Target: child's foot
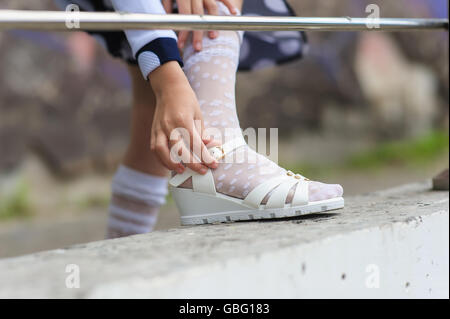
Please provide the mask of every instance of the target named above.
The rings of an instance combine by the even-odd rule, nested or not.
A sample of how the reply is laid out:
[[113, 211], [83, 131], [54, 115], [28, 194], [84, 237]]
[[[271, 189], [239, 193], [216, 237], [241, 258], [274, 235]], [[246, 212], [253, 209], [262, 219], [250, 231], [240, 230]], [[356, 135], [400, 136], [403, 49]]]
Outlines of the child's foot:
[[[209, 150], [220, 162], [219, 168], [213, 171], [209, 170], [206, 175], [200, 175], [188, 169], [185, 173], [173, 177], [170, 182], [175, 200], [182, 216], [182, 224], [198, 224], [244, 220], [289, 217], [338, 209], [344, 207], [343, 190], [340, 185], [330, 185], [310, 181], [302, 176], [285, 170], [261, 155], [257, 154], [247, 146], [242, 138], [238, 138], [219, 147], [215, 147]], [[230, 159], [243, 156], [238, 162], [227, 163]], [[255, 156], [257, 162], [253, 162]]]
[[[308, 180], [302, 176], [286, 170], [282, 168], [264, 156], [254, 151], [245, 144], [230, 152], [226, 158], [219, 158], [219, 167], [211, 172], [214, 179], [216, 192], [225, 195], [239, 199], [245, 199], [249, 193], [259, 185], [278, 177], [290, 176], [296, 179], [308, 182], [308, 201], [313, 202], [326, 200], [343, 196], [343, 189], [341, 185], [335, 184], [327, 184]], [[291, 204], [295, 191], [293, 187], [289, 192], [285, 202], [287, 204]], [[179, 187], [184, 188], [192, 189], [192, 180], [188, 179]], [[209, 149], [213, 154], [218, 153], [222, 157], [222, 151], [220, 147]], [[262, 204], [266, 204], [269, 198], [269, 194], [263, 199]], [[192, 175], [192, 172], [185, 175]]]

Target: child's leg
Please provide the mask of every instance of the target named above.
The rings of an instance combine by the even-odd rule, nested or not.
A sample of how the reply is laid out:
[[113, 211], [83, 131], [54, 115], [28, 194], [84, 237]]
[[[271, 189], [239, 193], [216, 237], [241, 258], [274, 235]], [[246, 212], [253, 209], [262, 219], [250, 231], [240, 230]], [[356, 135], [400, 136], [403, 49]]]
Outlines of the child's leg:
[[130, 144], [126, 153], [123, 164], [118, 170], [113, 180], [112, 187], [112, 196], [107, 238], [114, 238], [150, 232], [156, 224], [159, 207], [164, 204], [167, 193], [167, 169], [161, 164], [155, 153], [150, 150], [150, 137], [155, 105], [155, 98], [148, 82], [144, 81], [138, 67], [130, 67], [129, 69], [133, 84], [133, 103]]
[[[203, 37], [203, 51], [196, 53], [192, 46], [192, 42], [188, 43], [184, 53], [185, 71], [190, 82], [197, 95], [200, 104], [204, 119], [205, 128], [212, 128], [219, 129], [222, 135], [222, 141], [227, 141], [225, 134], [227, 128], [240, 130], [240, 126], [236, 111], [235, 90], [236, 72], [239, 60], [240, 40], [237, 32], [229, 31], [221, 31], [219, 37], [213, 40]], [[238, 157], [243, 161], [232, 163], [221, 163], [213, 173], [216, 189], [220, 193], [237, 198], [243, 199], [257, 186], [275, 177], [286, 176], [287, 171], [265, 157], [256, 153], [246, 145], [234, 151], [242, 154]], [[343, 191], [341, 185], [331, 185], [315, 182], [309, 182], [309, 201], [313, 202], [342, 196]], [[227, 9], [220, 4], [221, 14], [229, 14]], [[291, 194], [287, 199], [287, 203], [291, 203], [294, 190], [291, 190]], [[191, 187], [187, 181], [182, 187]]]
[[149, 83], [143, 79], [142, 74], [137, 67], [129, 67], [129, 72], [132, 79], [133, 97], [133, 104], [131, 126], [131, 132], [130, 143], [124, 159], [124, 165], [144, 173], [157, 176], [164, 177], [168, 177], [168, 170], [160, 162], [156, 153], [151, 151], [150, 146], [152, 123], [156, 105], [156, 99]]

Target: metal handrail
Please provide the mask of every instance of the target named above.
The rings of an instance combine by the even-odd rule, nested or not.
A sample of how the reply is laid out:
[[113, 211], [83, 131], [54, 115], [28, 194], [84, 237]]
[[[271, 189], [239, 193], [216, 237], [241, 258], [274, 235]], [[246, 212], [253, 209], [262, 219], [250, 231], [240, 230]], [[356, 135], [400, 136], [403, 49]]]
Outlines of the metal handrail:
[[289, 30], [302, 31], [410, 31], [448, 29], [448, 19], [419, 19], [385, 18], [374, 19], [368, 18], [334, 17], [278, 17], [256, 16], [222, 16], [200, 15], [184, 15], [172, 14], [164, 15], [129, 13], [105, 12], [77, 12], [55, 11], [7, 10], [0, 10], [0, 30], [14, 29], [33, 30], [76, 31], [82, 30], [91, 31], [95, 30], [104, 31], [139, 29], [208, 30], [273, 31]]

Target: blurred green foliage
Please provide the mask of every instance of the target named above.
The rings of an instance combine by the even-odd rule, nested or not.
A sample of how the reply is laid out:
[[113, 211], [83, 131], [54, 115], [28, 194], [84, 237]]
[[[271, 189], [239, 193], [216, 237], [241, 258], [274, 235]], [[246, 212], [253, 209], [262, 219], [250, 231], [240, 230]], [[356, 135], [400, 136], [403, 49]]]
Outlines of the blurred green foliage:
[[330, 166], [316, 165], [312, 163], [301, 163], [297, 165], [285, 165], [285, 167], [289, 167], [292, 171], [300, 173], [306, 176], [324, 176], [334, 171], [341, 170], [346, 171], [353, 170], [371, 170], [380, 169], [389, 166], [400, 166], [425, 165], [443, 155], [449, 151], [449, 136], [448, 132], [438, 131], [434, 131], [415, 139], [382, 143], [371, 150], [356, 154], [350, 155], [346, 161], [337, 165]]
[[110, 196], [106, 195], [105, 196], [98, 194], [93, 194], [77, 201], [76, 203], [78, 207], [79, 208], [83, 210], [88, 209], [95, 209], [97, 208], [104, 209], [108, 207], [110, 200]]
[[30, 208], [29, 189], [28, 184], [22, 180], [17, 182], [12, 189], [12, 190], [5, 194], [0, 195], [0, 220], [12, 218], [23, 217], [27, 217], [30, 213]]
[[449, 137], [448, 133], [436, 131], [416, 139], [408, 141], [400, 141], [385, 143], [372, 150], [362, 154], [357, 154], [351, 157], [346, 165], [350, 168], [355, 169], [359, 169], [376, 168], [384, 165], [397, 164], [405, 165], [410, 164], [425, 164], [430, 161], [441, 155], [449, 149]]

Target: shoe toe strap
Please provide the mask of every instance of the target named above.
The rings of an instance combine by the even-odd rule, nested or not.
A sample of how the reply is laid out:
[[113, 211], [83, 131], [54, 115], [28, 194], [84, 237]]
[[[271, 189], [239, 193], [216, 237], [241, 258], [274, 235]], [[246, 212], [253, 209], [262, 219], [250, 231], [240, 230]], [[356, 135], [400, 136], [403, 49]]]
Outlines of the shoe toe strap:
[[285, 203], [290, 191], [295, 184], [298, 183], [298, 180], [292, 179], [289, 180], [282, 183], [277, 187], [275, 189], [270, 196], [268, 201], [266, 205], [266, 208], [283, 208], [285, 205]]
[[279, 176], [281, 177], [276, 177], [265, 182], [255, 187], [247, 196], [244, 200], [244, 204], [248, 205], [252, 207], [258, 208], [263, 200], [267, 195], [271, 191], [284, 182], [292, 179], [286, 176]]
[[271, 192], [269, 199], [265, 207], [269, 209], [274, 208], [281, 208], [285, 207], [285, 203], [291, 189], [295, 186], [295, 192], [292, 201], [292, 206], [298, 206], [308, 204], [309, 200], [309, 182], [306, 180], [301, 180], [287, 176], [283, 176], [279, 177], [276, 177], [255, 187], [247, 196], [244, 200], [244, 204], [256, 208], [260, 207], [261, 203], [267, 195]]
[[298, 182], [298, 183], [295, 190], [294, 196], [292, 200], [292, 206], [298, 206], [305, 205], [309, 203], [309, 180], [302, 180]]

